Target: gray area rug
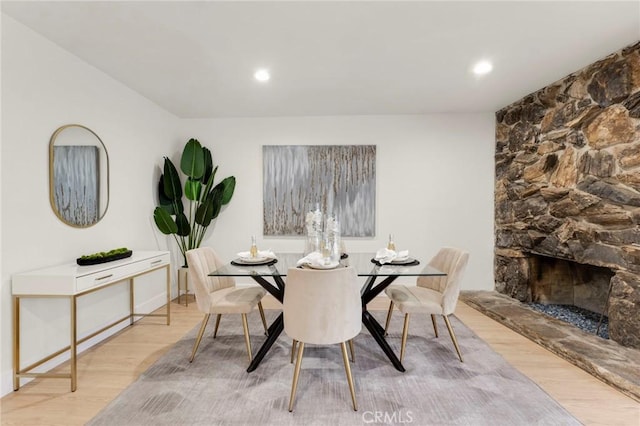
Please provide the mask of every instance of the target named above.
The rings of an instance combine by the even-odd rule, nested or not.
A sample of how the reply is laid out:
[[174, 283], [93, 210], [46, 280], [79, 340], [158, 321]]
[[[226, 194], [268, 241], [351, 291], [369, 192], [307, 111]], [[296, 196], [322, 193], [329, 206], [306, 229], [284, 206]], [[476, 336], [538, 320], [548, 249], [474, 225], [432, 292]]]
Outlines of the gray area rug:
[[[287, 412], [293, 371], [290, 361], [290, 340], [283, 333], [255, 372], [246, 373], [248, 363], [239, 315], [223, 316], [217, 338], [212, 338], [214, 317], [210, 322], [193, 364], [188, 360], [198, 326], [191, 331], [87, 424], [92, 425], [351, 425], [383, 424], [444, 425], [580, 425], [578, 421], [534, 383], [515, 369], [455, 317], [450, 317], [466, 362], [460, 364], [443, 322], [439, 319], [440, 338], [435, 338], [429, 317], [413, 315], [404, 363], [406, 373], [396, 371], [365, 328], [355, 340], [356, 361], [352, 366], [359, 411], [353, 411], [339, 346], [306, 346], [293, 414]], [[258, 314], [249, 315], [254, 353], [264, 339]], [[395, 314], [388, 339], [399, 354], [402, 315]], [[267, 311], [269, 323], [276, 316], [275, 311]], [[382, 324], [385, 313], [379, 312], [375, 315]]]

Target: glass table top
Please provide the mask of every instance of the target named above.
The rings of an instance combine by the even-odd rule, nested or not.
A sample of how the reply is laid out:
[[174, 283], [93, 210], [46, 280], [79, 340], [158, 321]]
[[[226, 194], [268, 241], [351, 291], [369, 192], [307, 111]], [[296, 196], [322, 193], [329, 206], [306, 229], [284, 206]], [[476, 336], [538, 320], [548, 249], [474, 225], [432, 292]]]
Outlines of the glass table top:
[[[353, 266], [359, 276], [444, 276], [446, 274], [428, 265], [424, 260], [417, 258], [419, 264], [400, 265], [390, 264], [378, 265], [371, 260], [375, 257], [375, 253], [349, 253], [348, 256], [340, 261], [340, 266]], [[277, 262], [270, 265], [236, 265], [229, 263], [209, 274], [213, 276], [232, 276], [236, 277], [249, 276], [271, 276], [275, 275], [286, 276], [290, 267], [297, 267], [297, 262], [303, 257], [303, 253], [277, 253]]]

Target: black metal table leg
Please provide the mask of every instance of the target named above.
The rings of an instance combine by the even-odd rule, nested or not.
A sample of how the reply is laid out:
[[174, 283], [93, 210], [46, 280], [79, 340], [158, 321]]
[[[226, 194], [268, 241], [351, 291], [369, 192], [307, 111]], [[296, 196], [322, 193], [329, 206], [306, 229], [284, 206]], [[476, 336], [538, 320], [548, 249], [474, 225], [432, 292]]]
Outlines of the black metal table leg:
[[362, 321], [374, 339], [382, 349], [397, 370], [403, 372], [405, 371], [404, 367], [389, 345], [385, 338], [385, 333], [383, 328], [367, 309], [367, 304], [370, 302], [393, 282], [397, 279], [397, 276], [388, 276], [376, 285], [375, 283], [377, 276], [371, 275], [367, 280], [361, 291], [362, 305]]
[[405, 372], [405, 369], [400, 361], [397, 357], [384, 337], [384, 330], [374, 317], [367, 310], [363, 310], [362, 317], [362, 321], [365, 326], [392, 363], [398, 371]]
[[[251, 372], [255, 370], [282, 332], [284, 328], [283, 313], [281, 313], [272, 323], [268, 329], [268, 334], [267, 338], [252, 360], [246, 372]], [[274, 273], [272, 277], [275, 283], [275, 286], [261, 276], [257, 275], [251, 277], [257, 282], [278, 300], [282, 303], [284, 295], [284, 282], [279, 274], [278, 275], [277, 269], [273, 268]]]
[[261, 347], [252, 360], [248, 368], [247, 367], [247, 372], [251, 372], [255, 370], [258, 366], [275, 341], [276, 341], [283, 330], [284, 326], [283, 317], [283, 313], [280, 314], [273, 323], [269, 326], [268, 330], [268, 334], [267, 338]]

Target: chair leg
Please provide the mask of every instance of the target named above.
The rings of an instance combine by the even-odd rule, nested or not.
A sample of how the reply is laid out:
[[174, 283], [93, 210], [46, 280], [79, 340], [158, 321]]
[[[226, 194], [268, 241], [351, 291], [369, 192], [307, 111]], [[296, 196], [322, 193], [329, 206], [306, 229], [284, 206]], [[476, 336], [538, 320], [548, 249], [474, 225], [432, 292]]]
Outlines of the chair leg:
[[341, 346], [344, 364], [351, 395], [354, 411], [357, 411], [357, 405], [354, 386], [351, 370], [349, 363], [346, 346], [345, 342], [341, 342]]
[[213, 337], [215, 339], [217, 335], [218, 330], [221, 318], [221, 314], [217, 314], [216, 320]]
[[386, 319], [384, 333], [385, 337], [387, 334], [387, 332], [390, 322], [394, 306], [394, 305], [393, 301], [391, 301], [389, 306], [388, 313]]
[[404, 325], [403, 330], [401, 347], [400, 362], [402, 363], [403, 361], [405, 350], [408, 333], [408, 330], [410, 318], [410, 314], [408, 312], [406, 315], [405, 313]]
[[192, 362], [195, 356], [197, 350], [200, 343], [210, 316], [210, 314], [205, 314], [194, 345], [191, 356], [188, 362]]
[[263, 306], [261, 302], [259, 302], [258, 305], [259, 310], [261, 318], [265, 332], [265, 335], [268, 335], [268, 327], [267, 325], [265, 316]]
[[294, 361], [295, 356], [296, 352], [297, 340], [293, 339], [292, 343], [291, 352], [291, 358], [290, 363], [293, 363]]
[[349, 346], [351, 357], [351, 362], [355, 363], [355, 352], [354, 348], [353, 339], [350, 339], [349, 342]]
[[443, 315], [444, 320], [447, 327], [453, 343], [460, 360], [460, 362], [463, 362], [463, 360], [458, 344], [456, 337], [448, 318], [446, 315]]
[[300, 342], [300, 344], [297, 353], [297, 358], [294, 373], [290, 398], [289, 408], [289, 412], [292, 412], [293, 408], [293, 405], [297, 388], [298, 381], [300, 370], [303, 355], [304, 347], [304, 342]]
[[439, 337], [438, 332], [436, 320], [436, 318], [434, 314], [431, 314], [431, 318], [434, 330], [435, 336], [437, 338]]
[[249, 362], [253, 361], [252, 360], [252, 355], [250, 339], [248, 326], [247, 315], [243, 313], [242, 315], [242, 319], [245, 338], [246, 345], [249, 359]]

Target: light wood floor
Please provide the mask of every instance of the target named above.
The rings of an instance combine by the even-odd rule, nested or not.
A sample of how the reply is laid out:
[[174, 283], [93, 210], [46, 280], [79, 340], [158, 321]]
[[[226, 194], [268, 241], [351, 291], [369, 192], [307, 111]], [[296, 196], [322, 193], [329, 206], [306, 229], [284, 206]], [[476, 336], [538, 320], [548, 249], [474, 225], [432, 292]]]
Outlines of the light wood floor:
[[[82, 425], [94, 416], [178, 340], [201, 321], [202, 317], [194, 303], [189, 303], [189, 308], [173, 303], [171, 327], [162, 324], [163, 319], [147, 318], [82, 354], [78, 362], [78, 390], [72, 394], [69, 390], [69, 379], [37, 379], [0, 400], [0, 425]], [[507, 360], [536, 383], [561, 404], [585, 425], [595, 425], [640, 426], [640, 404], [530, 341], [466, 305], [459, 302], [456, 315]], [[386, 300], [372, 301], [371, 309], [387, 309]], [[276, 307], [278, 302], [265, 300], [265, 308]]]

